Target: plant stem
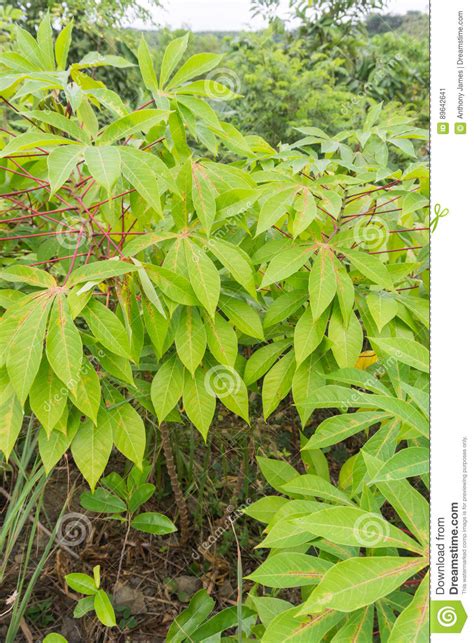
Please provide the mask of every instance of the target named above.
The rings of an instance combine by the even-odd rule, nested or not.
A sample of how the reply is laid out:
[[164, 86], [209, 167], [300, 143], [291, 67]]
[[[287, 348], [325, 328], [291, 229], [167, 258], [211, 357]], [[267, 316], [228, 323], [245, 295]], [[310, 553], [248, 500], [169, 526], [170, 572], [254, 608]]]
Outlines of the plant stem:
[[160, 428], [163, 450], [167, 469], [176, 503], [178, 510], [181, 530], [180, 541], [182, 546], [188, 542], [190, 534], [190, 525], [189, 514], [185, 498], [180, 486], [176, 469], [173, 452], [171, 445], [169, 428], [163, 423]]

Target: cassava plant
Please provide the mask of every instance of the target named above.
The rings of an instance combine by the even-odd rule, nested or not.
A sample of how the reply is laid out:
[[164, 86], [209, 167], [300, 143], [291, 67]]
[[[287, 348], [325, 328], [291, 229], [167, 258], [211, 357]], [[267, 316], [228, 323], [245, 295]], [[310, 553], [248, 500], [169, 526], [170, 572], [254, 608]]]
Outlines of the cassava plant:
[[[266, 464], [285, 469], [269, 481], [280, 493], [277, 516], [273, 507], [269, 537], [284, 519], [282, 547], [300, 546], [301, 565], [315, 565], [319, 571], [297, 607], [268, 607], [288, 633], [309, 622], [312, 628], [294, 640], [321, 640], [331, 628], [363, 619], [370, 630], [374, 601], [391, 628], [394, 590], [426, 567], [424, 527], [410, 515], [399, 515], [405, 526], [395, 527], [381, 516], [384, 501], [399, 509], [390, 484], [399, 470], [425, 475], [426, 439], [427, 305], [426, 301], [428, 170], [416, 157], [426, 134], [402, 118], [385, 117], [381, 104], [369, 110], [362, 130], [347, 130], [332, 138], [316, 127], [301, 128], [302, 139], [276, 150], [256, 135], [245, 136], [218, 115], [213, 102], [239, 98], [229, 89], [205, 75], [222, 63], [219, 54], [196, 54], [184, 61], [188, 35], [169, 43], [157, 75], [145, 40], [138, 46], [137, 61], [148, 97], [142, 105], [130, 107], [92, 73], [97, 66], [129, 67], [129, 61], [92, 52], [75, 64], [67, 60], [73, 30], [70, 24], [54, 39], [49, 19], [45, 16], [35, 38], [21, 28], [16, 30], [16, 46], [0, 56], [3, 72], [0, 89], [7, 121], [0, 151], [2, 265], [0, 275], [0, 448], [7, 460], [23, 430], [25, 416], [36, 418], [40, 456], [48, 473], [68, 450], [93, 492], [115, 448], [140, 470], [158, 424], [175, 495], [183, 513], [186, 509], [173, 465], [168, 423], [184, 414], [206, 441], [218, 401], [250, 425], [248, 392], [258, 392], [266, 419], [290, 393], [304, 429], [316, 408], [336, 408], [345, 411], [317, 430], [302, 450], [311, 472], [300, 476], [288, 463]], [[326, 479], [324, 450], [352, 434], [378, 428], [357, 458], [346, 463], [338, 487]], [[375, 514], [388, 535], [362, 557], [353, 526], [367, 515]], [[350, 601], [347, 585], [359, 571], [373, 578], [369, 588]], [[403, 479], [404, 489], [424, 507], [424, 496]], [[265, 618], [259, 613], [268, 640], [274, 640], [268, 609]], [[412, 600], [414, 610], [423, 599], [424, 582]], [[397, 605], [406, 605], [412, 594], [404, 592]], [[298, 538], [289, 542], [288, 521]], [[283, 505], [301, 509], [286, 513]], [[258, 569], [252, 579], [263, 581]]]

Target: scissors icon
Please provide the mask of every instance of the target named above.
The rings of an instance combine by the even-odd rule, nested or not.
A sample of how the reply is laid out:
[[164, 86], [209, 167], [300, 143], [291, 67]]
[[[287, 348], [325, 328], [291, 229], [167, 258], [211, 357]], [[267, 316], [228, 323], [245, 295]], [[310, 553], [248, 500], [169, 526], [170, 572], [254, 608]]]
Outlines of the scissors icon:
[[441, 210], [441, 206], [438, 202], [434, 207], [434, 213], [435, 215], [431, 222], [432, 232], [436, 230], [438, 223], [440, 219], [446, 217], [449, 213], [449, 209], [445, 208]]

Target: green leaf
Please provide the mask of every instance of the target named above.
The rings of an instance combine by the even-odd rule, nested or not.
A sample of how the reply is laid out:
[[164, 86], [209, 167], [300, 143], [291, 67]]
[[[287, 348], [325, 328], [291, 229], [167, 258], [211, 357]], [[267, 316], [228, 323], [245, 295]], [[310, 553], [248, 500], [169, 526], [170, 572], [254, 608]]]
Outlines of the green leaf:
[[313, 496], [339, 504], [348, 505], [352, 504], [348, 497], [336, 487], [320, 476], [312, 474], [304, 474], [296, 477], [283, 485], [282, 489], [284, 493], [289, 493], [308, 496]]
[[278, 491], [282, 490], [284, 484], [294, 479], [298, 474], [297, 470], [292, 465], [285, 461], [268, 458], [261, 456], [257, 456], [257, 460], [260, 470], [267, 481], [272, 487]]
[[192, 638], [196, 643], [208, 641], [213, 637], [224, 632], [228, 629], [239, 626], [242, 621], [253, 616], [254, 612], [245, 606], [233, 606], [224, 609], [207, 620], [196, 630], [192, 634]]
[[158, 90], [158, 83], [151, 54], [149, 48], [145, 39], [142, 35], [138, 49], [138, 59], [141, 75], [145, 86], [149, 91], [153, 92]]
[[169, 114], [167, 110], [153, 109], [143, 109], [131, 113], [116, 120], [108, 125], [101, 131], [97, 142], [101, 145], [108, 145], [116, 141], [130, 136], [139, 131], [145, 133], [152, 127], [166, 120]]
[[292, 186], [278, 190], [276, 194], [272, 193], [264, 202], [261, 209], [258, 221], [256, 236], [267, 230], [278, 222], [279, 219], [286, 213], [287, 213], [295, 197], [297, 188], [298, 187]]
[[205, 252], [200, 248], [188, 240], [185, 240], [185, 252], [188, 276], [193, 289], [196, 296], [213, 319], [220, 293], [220, 279], [219, 274], [216, 268]]
[[398, 337], [389, 337], [385, 338], [368, 338], [371, 344], [379, 351], [397, 359], [398, 361], [424, 372], [429, 373], [429, 351], [420, 343], [408, 338]]
[[398, 304], [396, 300], [391, 297], [387, 296], [383, 293], [369, 293], [366, 299], [369, 310], [376, 324], [378, 331], [381, 332], [386, 325], [398, 314]]
[[98, 184], [106, 189], [110, 195], [112, 189], [121, 176], [121, 156], [118, 149], [109, 145], [95, 146], [97, 147], [89, 146], [85, 148], [85, 161], [92, 176]]
[[55, 46], [55, 56], [58, 70], [62, 70], [66, 69], [67, 63], [68, 54], [71, 42], [71, 37], [73, 25], [73, 21], [70, 21], [61, 31], [56, 39]]
[[350, 276], [343, 265], [338, 262], [336, 263], [337, 298], [343, 321], [345, 327], [348, 326], [353, 308], [355, 296], [354, 285]]
[[209, 243], [209, 247], [210, 251], [230, 273], [237, 283], [243, 286], [252, 297], [256, 298], [255, 283], [255, 278], [250, 259], [246, 253], [241, 248], [221, 239], [213, 238]]
[[67, 435], [59, 430], [55, 429], [50, 433], [49, 437], [45, 430], [41, 428], [38, 434], [38, 447], [41, 458], [46, 474], [49, 474], [67, 451], [77, 430], [78, 426], [74, 424], [70, 424], [67, 428]]
[[349, 260], [352, 266], [359, 271], [372, 282], [381, 286], [388, 290], [393, 290], [393, 282], [386, 266], [376, 256], [363, 252], [351, 250], [344, 250], [344, 253]]
[[187, 608], [181, 612], [177, 618], [173, 622], [168, 630], [166, 637], [166, 643], [181, 643], [186, 640], [190, 639], [192, 634], [201, 623], [203, 623], [211, 613], [214, 607], [215, 602], [207, 593], [206, 589], [201, 589], [193, 596]]
[[69, 396], [73, 403], [81, 412], [92, 420], [95, 424], [97, 420], [97, 415], [99, 410], [101, 395], [101, 388], [99, 378], [94, 367], [90, 363], [88, 358], [84, 357], [76, 387], [69, 391]]
[[207, 342], [210, 352], [220, 364], [227, 365], [232, 367], [235, 363], [238, 351], [238, 343], [237, 336], [231, 324], [217, 312], [214, 320], [207, 318], [205, 327], [207, 334]]
[[202, 53], [191, 56], [176, 73], [167, 85], [167, 89], [173, 89], [194, 78], [210, 71], [219, 65], [224, 55], [209, 53]]
[[209, 369], [206, 373], [205, 378], [205, 382], [207, 390], [218, 397], [228, 409], [249, 423], [248, 396], [247, 388], [239, 374], [235, 369], [229, 366], [222, 365], [218, 365]]
[[81, 159], [85, 148], [67, 145], [54, 148], [47, 157], [48, 175], [48, 179], [50, 183], [51, 194], [54, 195], [65, 183], [69, 178], [74, 169]]
[[95, 337], [109, 350], [113, 353], [126, 358], [130, 358], [130, 351], [129, 338], [126, 330], [119, 318], [109, 309], [104, 305], [94, 299], [92, 299], [81, 313]]
[[108, 596], [105, 591], [99, 589], [96, 593], [94, 597], [94, 608], [97, 616], [100, 622], [104, 625], [108, 627], [116, 626], [116, 622], [115, 613], [112, 605]]
[[371, 411], [337, 415], [327, 418], [320, 423], [315, 432], [303, 448], [303, 450], [308, 450], [327, 447], [341, 442], [349, 437], [369, 428], [375, 424], [389, 417], [388, 413]]
[[108, 404], [107, 408], [102, 407], [99, 412], [98, 420], [98, 424], [102, 425], [109, 424], [110, 430], [113, 435], [113, 441], [116, 447], [122, 454], [136, 465], [141, 471], [146, 443], [146, 436], [145, 427], [142, 419], [132, 405], [126, 402], [122, 396], [114, 390], [110, 390], [108, 398]]
[[216, 202], [215, 197], [210, 180], [204, 168], [197, 164], [192, 164], [192, 201], [198, 217], [206, 233], [209, 234], [216, 215]]
[[72, 573], [66, 575], [65, 578], [67, 585], [74, 591], [82, 594], [91, 595], [95, 595], [97, 591], [93, 578], [85, 574], [81, 573]]
[[19, 265], [0, 270], [0, 279], [10, 282], [17, 283], [25, 283], [34, 287], [48, 289], [53, 288], [57, 286], [55, 279], [47, 272], [34, 267]]
[[372, 479], [372, 483], [377, 482], [385, 482], [393, 480], [398, 480], [416, 476], [420, 476], [429, 472], [429, 449], [422, 447], [408, 447], [396, 453], [384, 463], [374, 479]]
[[292, 386], [292, 393], [294, 402], [301, 420], [303, 428], [308, 421], [314, 409], [305, 404], [311, 392], [320, 387], [325, 386], [325, 380], [321, 363], [321, 357], [317, 352], [313, 352], [297, 369], [293, 377]]
[[360, 323], [354, 312], [350, 313], [348, 326], [346, 327], [343, 321], [340, 311], [336, 308], [333, 312], [329, 324], [328, 333], [328, 337], [332, 343], [331, 349], [339, 368], [354, 367], [362, 349], [363, 341], [363, 331]]
[[378, 482], [377, 487], [384, 497], [395, 510], [403, 522], [417, 538], [421, 543], [428, 544], [429, 540], [429, 502], [406, 480], [392, 480], [388, 483], [384, 482]]
[[326, 309], [335, 297], [337, 290], [337, 285], [335, 257], [331, 250], [323, 245], [315, 258], [311, 269], [309, 281], [309, 296], [313, 319], [317, 320]]
[[299, 365], [320, 345], [325, 333], [329, 315], [327, 311], [314, 321], [311, 308], [307, 307], [299, 319], [295, 327], [294, 334], [294, 346], [296, 363]]
[[262, 288], [283, 280], [297, 272], [309, 259], [313, 251], [312, 246], [295, 246], [285, 250], [274, 257], [269, 264], [265, 272], [261, 285]]
[[[282, 506], [286, 505], [289, 501], [281, 496], [264, 496], [253, 503], [244, 510], [244, 513], [254, 519], [266, 524], [270, 523], [273, 519], [275, 514]], [[292, 477], [294, 477], [293, 473]]]
[[296, 366], [294, 354], [292, 351], [285, 355], [269, 370], [264, 379], [262, 389], [262, 395], [263, 409], [265, 420], [275, 410], [278, 405], [286, 396], [291, 389], [292, 381]]
[[263, 340], [264, 338], [264, 333], [261, 321], [257, 311], [245, 301], [229, 297], [223, 297], [219, 302], [220, 308], [234, 325], [237, 328], [243, 333], [252, 337]]
[[68, 643], [67, 639], [66, 639], [61, 635], [57, 633], [50, 633], [43, 639], [43, 643]]
[[127, 509], [125, 502], [114, 494], [102, 488], [98, 488], [94, 493], [88, 492], [82, 493], [80, 497], [80, 503], [83, 508], [89, 511], [100, 513], [108, 513], [117, 514], [125, 512]]
[[22, 427], [23, 419], [23, 409], [11, 385], [8, 380], [8, 376], [5, 369], [0, 369], [0, 451], [4, 453], [6, 459], [8, 460]]
[[343, 618], [343, 614], [332, 610], [325, 610], [314, 616], [309, 619], [299, 615], [298, 608], [291, 608], [277, 615], [268, 625], [261, 639], [261, 643], [271, 643], [287, 641], [298, 643], [312, 643], [325, 640], [326, 633], [335, 627]]
[[185, 411], [190, 420], [199, 431], [206, 442], [209, 427], [214, 415], [216, 404], [216, 400], [212, 390], [206, 382], [205, 375], [203, 369], [199, 368], [196, 372], [194, 378], [187, 371], [185, 375], [185, 381], [183, 395], [183, 403]]
[[283, 589], [317, 584], [321, 579], [327, 570], [331, 567], [331, 563], [315, 556], [294, 552], [284, 552], [271, 556], [263, 563], [251, 574], [247, 578], [257, 583], [270, 587]]
[[92, 595], [83, 598], [78, 601], [75, 606], [73, 613], [73, 618], [81, 618], [90, 612], [94, 611], [94, 596]]
[[174, 70], [184, 54], [187, 48], [189, 37], [188, 33], [183, 36], [175, 39], [170, 42], [166, 48], [163, 57], [161, 65], [159, 87], [162, 88], [165, 86], [173, 71]]
[[426, 643], [430, 640], [429, 625], [429, 576], [427, 573], [419, 586], [411, 602], [400, 614], [397, 619], [389, 636], [388, 643], [404, 643], [407, 641], [415, 641], [418, 643]]
[[83, 265], [72, 272], [68, 284], [71, 287], [77, 284], [94, 281], [102, 282], [107, 279], [124, 275], [128, 273], [137, 271], [137, 267], [133, 264], [118, 260], [110, 259], [111, 260], [98, 261]]
[[371, 548], [384, 548], [393, 547], [417, 553], [422, 553], [422, 547], [398, 528], [392, 525], [379, 514], [362, 510], [357, 507], [327, 507], [303, 517], [295, 519], [296, 523], [303, 529], [319, 537], [325, 538], [331, 542], [343, 545]]
[[355, 611], [351, 616], [345, 625], [340, 628], [332, 639], [330, 643], [363, 643], [370, 640], [373, 636], [374, 622], [374, 608], [372, 605], [363, 609]]
[[59, 379], [70, 389], [75, 389], [80, 378], [80, 371], [83, 358], [83, 350], [81, 336], [70, 314], [68, 302], [64, 294], [60, 294], [56, 296], [51, 312], [46, 342], [46, 352], [49, 363]]
[[44, 133], [39, 131], [31, 131], [21, 134], [10, 140], [8, 144], [0, 151], [0, 158], [11, 155], [17, 152], [27, 150], [34, 148], [41, 148], [53, 146], [63, 145], [67, 144], [77, 146], [77, 143], [67, 138], [48, 133]]
[[150, 394], [159, 422], [163, 422], [176, 405], [183, 394], [185, 369], [182, 363], [176, 356], [172, 355], [168, 360], [161, 365], [156, 374], [152, 382]]
[[132, 521], [132, 527], [140, 531], [156, 535], [166, 535], [175, 532], [176, 528], [172, 521], [162, 514], [155, 512], [146, 512], [137, 515]]
[[44, 338], [49, 314], [53, 298], [48, 294], [44, 294], [29, 304], [27, 315], [16, 328], [9, 344], [6, 357], [6, 365], [12, 386], [21, 404], [24, 404], [39, 369], [42, 359]]
[[120, 151], [122, 162], [122, 169], [125, 179], [135, 188], [138, 193], [154, 211], [161, 213], [161, 204], [160, 200], [162, 191], [160, 185], [155, 169], [149, 161], [149, 155], [145, 152], [128, 147], [121, 146]]
[[249, 386], [265, 375], [285, 349], [290, 345], [290, 342], [283, 340], [270, 343], [256, 350], [251, 356], [247, 362], [245, 367], [244, 378], [245, 383]]
[[96, 428], [90, 419], [85, 420], [87, 421], [82, 422], [71, 444], [71, 450], [75, 463], [90, 486], [93, 491], [97, 483], [104, 471], [108, 461], [113, 445], [113, 434], [109, 421], [101, 422], [99, 413], [99, 420]]
[[427, 565], [427, 561], [419, 557], [411, 558], [405, 558], [397, 556], [379, 556], [375, 557], [353, 558], [340, 562], [330, 568], [318, 586], [311, 594], [301, 609], [299, 613], [304, 614], [318, 613], [325, 608], [332, 608], [342, 612], [350, 612], [370, 604], [389, 594]]
[[48, 434], [49, 434], [59, 421], [66, 407], [68, 394], [61, 380], [58, 378], [45, 357], [44, 355], [37, 375], [30, 390], [30, 405], [32, 410]]
[[206, 330], [198, 310], [194, 307], [184, 307], [180, 312], [176, 326], [175, 335], [175, 343], [177, 353], [181, 361], [192, 375], [203, 359], [206, 350], [207, 340]]
[[77, 122], [59, 113], [39, 110], [32, 110], [27, 112], [23, 112], [24, 115], [28, 117], [49, 125], [66, 133], [76, 140], [86, 144], [89, 144], [89, 138], [86, 132], [79, 126]]

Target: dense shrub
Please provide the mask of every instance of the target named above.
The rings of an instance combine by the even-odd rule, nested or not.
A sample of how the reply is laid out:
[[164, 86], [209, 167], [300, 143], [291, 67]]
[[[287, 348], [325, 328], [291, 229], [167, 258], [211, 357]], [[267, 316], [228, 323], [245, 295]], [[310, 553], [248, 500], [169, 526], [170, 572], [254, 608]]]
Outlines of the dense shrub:
[[[265, 478], [282, 495], [263, 498], [247, 511], [268, 526], [263, 546], [272, 549], [271, 556], [250, 578], [268, 588], [293, 587], [295, 573], [301, 580], [301, 600], [295, 606], [274, 597], [249, 597], [245, 608], [233, 608], [193, 641], [237, 625], [273, 642], [276, 633], [304, 631], [297, 640], [320, 640], [330, 631], [372, 630], [375, 603], [379, 628], [387, 628], [393, 641], [414, 637], [414, 613], [427, 599], [426, 579], [414, 595], [405, 583], [426, 567], [427, 514], [425, 496], [406, 479], [417, 475], [422, 488], [427, 470], [427, 302], [426, 298], [428, 174], [413, 145], [426, 135], [404, 118], [386, 117], [381, 104], [370, 108], [361, 127], [330, 137], [318, 127], [300, 127], [297, 142], [276, 149], [259, 136], [242, 134], [208, 105], [207, 100], [231, 101], [236, 94], [207, 75], [222, 63], [219, 54], [195, 54], [183, 63], [188, 37], [170, 41], [157, 76], [144, 40], [136, 55], [148, 100], [133, 110], [90, 72], [105, 65], [128, 69], [129, 61], [92, 52], [76, 64], [67, 60], [72, 28], [66, 26], [54, 43], [48, 18], [43, 19], [36, 40], [20, 28], [13, 52], [2, 54], [3, 74], [0, 91], [10, 111], [8, 128], [2, 130], [2, 267], [0, 271], [0, 359], [1, 371], [0, 448], [7, 460], [22, 434], [26, 416], [33, 419], [44, 469], [51, 471], [67, 450], [94, 491], [115, 448], [139, 469], [159, 436], [170, 422], [186, 416], [206, 441], [218, 401], [252, 426], [248, 401], [249, 390], [258, 393], [266, 419], [290, 393], [301, 420], [302, 432], [315, 409], [328, 408], [344, 411], [319, 426], [314, 435], [303, 437], [304, 475], [285, 462], [263, 457], [260, 463]], [[365, 430], [371, 438], [341, 469], [337, 487], [330, 479], [325, 451], [337, 442]], [[201, 594], [190, 608], [206, 618], [214, 604]], [[169, 640], [184, 640], [183, 622], [197, 625], [185, 617], [170, 630]], [[359, 592], [355, 580], [360, 573], [367, 579]]]

